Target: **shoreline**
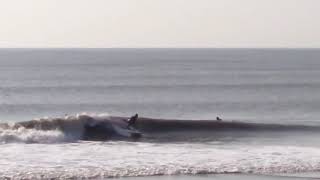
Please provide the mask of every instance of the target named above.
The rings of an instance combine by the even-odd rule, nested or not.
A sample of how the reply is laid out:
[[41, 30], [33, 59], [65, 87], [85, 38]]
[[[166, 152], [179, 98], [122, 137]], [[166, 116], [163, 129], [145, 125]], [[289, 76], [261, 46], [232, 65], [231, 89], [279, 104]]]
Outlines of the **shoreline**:
[[260, 174], [262, 175], [254, 174], [243, 174], [239, 173], [223, 174], [211, 174], [203, 175], [205, 174], [191, 175], [175, 175], [153, 176], [131, 177], [119, 177], [119, 179], [128, 180], [185, 180], [183, 179], [192, 180], [204, 180], [208, 179], [225, 180], [253, 180], [257, 179], [262, 180], [283, 180], [288, 179], [292, 180], [299, 179], [319, 179], [320, 175], [320, 173], [312, 172], [308, 173], [298, 173], [292, 174], [266, 175]]

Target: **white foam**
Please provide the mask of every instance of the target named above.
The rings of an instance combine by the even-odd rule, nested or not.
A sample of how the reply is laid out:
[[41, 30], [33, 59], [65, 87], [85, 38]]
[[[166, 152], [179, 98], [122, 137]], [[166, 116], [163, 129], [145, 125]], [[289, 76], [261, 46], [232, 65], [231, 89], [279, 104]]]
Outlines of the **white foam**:
[[58, 130], [43, 131], [43, 130], [28, 129], [21, 127], [17, 129], [0, 129], [0, 142], [3, 143], [55, 143], [64, 142], [68, 140], [68, 139], [65, 135], [65, 134]]
[[82, 113], [77, 113], [74, 115], [66, 114], [62, 117], [52, 117], [46, 116], [39, 118], [40, 117], [36, 118], [33, 118], [33, 120], [48, 120], [56, 118], [62, 118], [68, 120], [78, 119], [82, 116], [88, 116], [93, 118], [97, 120], [102, 119], [110, 119], [110, 114], [108, 113], [102, 113], [86, 112], [80, 112]]
[[266, 174], [307, 172], [320, 170], [320, 153], [319, 148], [312, 147], [278, 146], [230, 146], [226, 145], [222, 146], [198, 144], [159, 144], [124, 142], [108, 142], [104, 143], [98, 142], [80, 142], [82, 143], [62, 144], [31, 144], [33, 145], [20, 144], [2, 147], [0, 154], [1, 155], [0, 166], [0, 176], [31, 179], [38, 178], [97, 178], [114, 177], [137, 176], [169, 175], [184, 174], [207, 174], [230, 173], [243, 173]]
[[95, 119], [108, 119], [110, 118], [110, 114], [106, 113], [97, 113], [89, 112], [91, 113], [83, 112], [82, 112], [75, 115], [77, 116], [75, 117], [79, 118], [81, 116], [89, 116]]

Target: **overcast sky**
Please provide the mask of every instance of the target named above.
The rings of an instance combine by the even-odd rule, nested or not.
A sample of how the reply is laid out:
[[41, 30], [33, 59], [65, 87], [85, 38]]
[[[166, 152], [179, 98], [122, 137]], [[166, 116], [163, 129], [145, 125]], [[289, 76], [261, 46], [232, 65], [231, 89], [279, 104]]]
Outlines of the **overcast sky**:
[[320, 0], [0, 0], [0, 47], [316, 47], [320, 48]]

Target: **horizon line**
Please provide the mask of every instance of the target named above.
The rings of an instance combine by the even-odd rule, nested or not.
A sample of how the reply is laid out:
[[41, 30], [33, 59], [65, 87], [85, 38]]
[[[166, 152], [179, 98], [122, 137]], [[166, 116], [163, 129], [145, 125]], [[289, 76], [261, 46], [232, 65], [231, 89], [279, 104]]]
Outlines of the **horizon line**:
[[320, 47], [0, 47], [0, 49], [320, 49]]

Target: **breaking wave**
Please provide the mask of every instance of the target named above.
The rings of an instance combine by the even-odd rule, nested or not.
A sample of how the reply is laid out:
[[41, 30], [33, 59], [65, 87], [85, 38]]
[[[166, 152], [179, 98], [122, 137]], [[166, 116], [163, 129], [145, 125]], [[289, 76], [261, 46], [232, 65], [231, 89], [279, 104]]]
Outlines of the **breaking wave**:
[[29, 121], [20, 122], [14, 123], [4, 123], [0, 124], [0, 143], [42, 143], [46, 144], [55, 143], [59, 143], [76, 141], [81, 139], [84, 132], [84, 127], [86, 123], [88, 123], [87, 119], [92, 117], [95, 121], [99, 121], [102, 119], [108, 119], [108, 114], [97, 114], [99, 115], [82, 113], [75, 116], [67, 116], [63, 118], [50, 118], [46, 117]]
[[[11, 124], [4, 123], [0, 124], [0, 143], [53, 143], [68, 142], [82, 140], [131, 140], [130, 135], [130, 131], [126, 122], [127, 117], [111, 116], [107, 114], [91, 114], [84, 113], [73, 116], [68, 116], [61, 118], [45, 118], [35, 119], [30, 121], [18, 122]], [[154, 141], [164, 141], [168, 142], [173, 141], [195, 141], [199, 142], [216, 140], [220, 137], [223, 139], [225, 135], [220, 133], [232, 133], [234, 137], [244, 133], [257, 133], [274, 134], [274, 132], [301, 132], [305, 133], [314, 132], [320, 132], [320, 126], [292, 125], [270, 124], [252, 123], [232, 121], [200, 120], [190, 120], [156, 119], [140, 117], [134, 126], [143, 136], [138, 140], [147, 142]]]
[[64, 142], [70, 140], [64, 133], [58, 130], [51, 130], [47, 131], [31, 129], [27, 129], [23, 127], [21, 127], [17, 129], [0, 129], [0, 142], [3, 143], [49, 143], [57, 143]]

